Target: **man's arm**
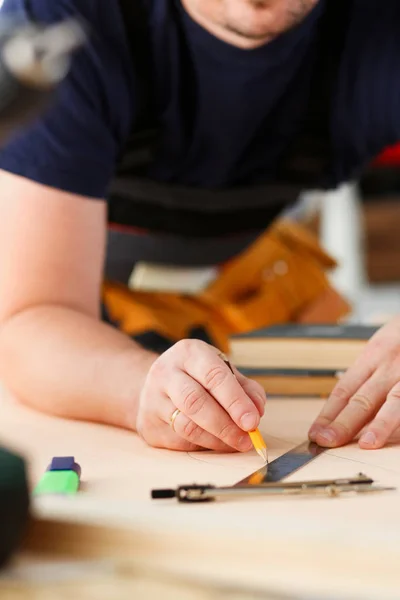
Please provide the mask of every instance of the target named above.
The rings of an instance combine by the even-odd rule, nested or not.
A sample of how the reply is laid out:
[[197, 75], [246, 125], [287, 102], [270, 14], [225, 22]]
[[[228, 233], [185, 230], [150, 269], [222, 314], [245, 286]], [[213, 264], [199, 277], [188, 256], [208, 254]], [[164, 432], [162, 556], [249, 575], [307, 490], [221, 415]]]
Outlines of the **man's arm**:
[[142, 349], [127, 337], [100, 321], [99, 312], [106, 225], [106, 206], [104, 202], [96, 201], [53, 189], [5, 172], [0, 172], [0, 379], [22, 401], [40, 410], [66, 417], [105, 422], [124, 427], [135, 427], [138, 396], [149, 368], [156, 357]]
[[[256, 428], [264, 411], [265, 395], [258, 385], [237, 373], [235, 377], [212, 346], [196, 340], [186, 340], [174, 346], [160, 357], [146, 351], [118, 331], [101, 322], [99, 316], [100, 291], [105, 242], [105, 203], [53, 189], [17, 176], [0, 172], [0, 380], [24, 403], [42, 411], [69, 418], [101, 422], [137, 430], [149, 445], [187, 451], [202, 447], [221, 451], [234, 448], [243, 451], [251, 449], [251, 441], [246, 432]], [[171, 428], [168, 421], [178, 407], [179, 414]]]
[[[246, 432], [257, 427], [264, 410], [265, 394], [257, 384], [240, 375], [234, 376], [214, 348], [197, 340], [183, 340], [159, 357], [145, 351], [121, 334], [101, 322], [99, 316], [100, 292], [105, 243], [107, 189], [121, 150], [129, 133], [135, 110], [134, 75], [117, 2], [105, 4], [99, 0], [57, 2], [46, 0], [30, 0], [36, 19], [48, 23], [85, 11], [84, 17], [95, 34], [75, 60], [52, 105], [43, 117], [22, 134], [16, 136], [0, 154], [0, 222], [0, 378], [17, 397], [35, 408], [65, 417], [99, 421], [135, 429], [150, 445], [184, 451], [196, 448], [249, 450], [252, 444]], [[9, 0], [8, 6], [16, 10], [20, 0]], [[170, 419], [179, 407], [180, 413], [171, 426]]]

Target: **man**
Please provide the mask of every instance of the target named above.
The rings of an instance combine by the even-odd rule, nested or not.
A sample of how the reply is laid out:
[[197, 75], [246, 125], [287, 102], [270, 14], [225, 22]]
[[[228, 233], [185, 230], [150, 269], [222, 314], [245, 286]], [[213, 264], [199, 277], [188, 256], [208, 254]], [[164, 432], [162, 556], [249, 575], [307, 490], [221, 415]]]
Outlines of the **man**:
[[[265, 229], [293, 198], [280, 200], [273, 193], [294, 182], [300, 188], [313, 183], [332, 187], [356, 175], [381, 149], [400, 138], [397, 82], [398, 72], [400, 6], [397, 0], [181, 0], [149, 0], [145, 19], [138, 0], [117, 3], [104, 0], [5, 0], [3, 10], [49, 23], [79, 13], [90, 27], [91, 43], [79, 56], [47, 115], [14, 138], [0, 154], [0, 320], [0, 379], [27, 405], [65, 417], [99, 421], [137, 430], [150, 445], [182, 450], [197, 448], [248, 450], [251, 446], [246, 432], [256, 427], [264, 410], [264, 391], [239, 373], [234, 377], [212, 345], [198, 339], [182, 339], [161, 354], [146, 348], [101, 319], [99, 308], [105, 255], [107, 218], [111, 212], [119, 224], [165, 233], [157, 257], [169, 254], [168, 244], [183, 233], [204, 240], [196, 249], [206, 253], [209, 241], [205, 232], [216, 236], [244, 230]], [[382, 447], [400, 422], [400, 319], [396, 319], [376, 334], [359, 360], [340, 381], [310, 432], [311, 439], [330, 447], [348, 442], [368, 424], [359, 444], [364, 448]], [[142, 136], [133, 137], [134, 168], [124, 161], [128, 139], [140, 120], [139, 133], [150, 132], [155, 113], [160, 129], [150, 160]], [[142, 260], [146, 250], [136, 243], [133, 261]], [[112, 189], [114, 203], [106, 206]]]

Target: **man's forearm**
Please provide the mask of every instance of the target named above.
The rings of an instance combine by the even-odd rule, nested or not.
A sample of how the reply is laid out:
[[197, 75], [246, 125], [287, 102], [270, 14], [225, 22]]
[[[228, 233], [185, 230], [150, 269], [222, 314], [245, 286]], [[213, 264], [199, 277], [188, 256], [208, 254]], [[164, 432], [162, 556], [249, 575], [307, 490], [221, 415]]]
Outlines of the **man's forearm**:
[[144, 350], [126, 336], [108, 325], [78, 312], [63, 307], [43, 306], [30, 309], [9, 319], [0, 329], [0, 380], [21, 401], [39, 410], [64, 417], [108, 423], [118, 426], [135, 428], [138, 398], [148, 370], [157, 355]]

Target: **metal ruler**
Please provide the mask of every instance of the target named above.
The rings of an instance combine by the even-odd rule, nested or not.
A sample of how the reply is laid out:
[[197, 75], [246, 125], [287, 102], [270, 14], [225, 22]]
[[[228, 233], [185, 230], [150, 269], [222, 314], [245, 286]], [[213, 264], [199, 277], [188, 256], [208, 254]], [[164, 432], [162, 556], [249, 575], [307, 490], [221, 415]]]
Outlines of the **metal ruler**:
[[233, 486], [252, 485], [259, 485], [265, 483], [279, 482], [286, 477], [300, 469], [326, 450], [325, 448], [319, 446], [312, 442], [306, 441], [290, 450], [281, 456], [267, 464], [257, 471], [238, 482]]

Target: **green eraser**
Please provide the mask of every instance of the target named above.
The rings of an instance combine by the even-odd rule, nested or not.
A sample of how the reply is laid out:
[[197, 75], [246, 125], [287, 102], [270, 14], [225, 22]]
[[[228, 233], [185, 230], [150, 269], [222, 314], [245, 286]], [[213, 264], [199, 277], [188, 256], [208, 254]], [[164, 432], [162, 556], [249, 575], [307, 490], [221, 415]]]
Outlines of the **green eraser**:
[[68, 495], [75, 494], [79, 488], [79, 479], [78, 474], [74, 471], [71, 470], [67, 471], [46, 471], [33, 492], [35, 494], [55, 494]]

